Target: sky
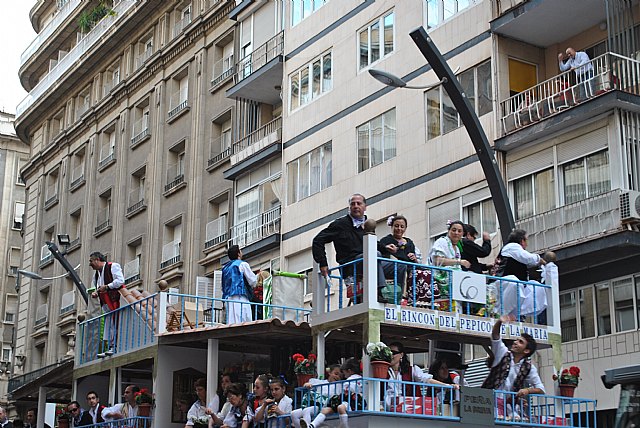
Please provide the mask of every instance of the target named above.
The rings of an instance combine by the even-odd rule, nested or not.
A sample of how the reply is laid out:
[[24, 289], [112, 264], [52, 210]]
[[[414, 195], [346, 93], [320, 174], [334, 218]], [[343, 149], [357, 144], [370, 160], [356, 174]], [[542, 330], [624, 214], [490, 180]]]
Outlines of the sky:
[[35, 0], [21, 0], [17, 1], [7, 0], [0, 0], [0, 39], [2, 43], [0, 49], [2, 61], [0, 68], [0, 110], [15, 114], [16, 106], [27, 94], [20, 84], [18, 76], [18, 70], [20, 66], [20, 55], [36, 36], [29, 20], [29, 12], [36, 2]]

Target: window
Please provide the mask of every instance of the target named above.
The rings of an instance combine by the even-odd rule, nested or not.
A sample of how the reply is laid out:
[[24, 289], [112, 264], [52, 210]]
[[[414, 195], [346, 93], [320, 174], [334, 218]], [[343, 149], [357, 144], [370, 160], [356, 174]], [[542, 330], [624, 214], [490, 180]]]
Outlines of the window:
[[367, 67], [390, 54], [394, 49], [394, 13], [392, 12], [379, 18], [358, 33], [358, 39], [360, 56], [359, 69], [361, 70]]
[[77, 208], [76, 210], [70, 213], [68, 230], [67, 231], [69, 235], [70, 239], [69, 247], [67, 251], [76, 248], [80, 246], [81, 239], [82, 221], [82, 208]]
[[162, 250], [162, 256], [161, 269], [180, 262], [181, 229], [182, 230], [181, 216], [165, 225], [164, 238], [164, 244]]
[[8, 275], [17, 275], [20, 264], [21, 254], [20, 248], [16, 247], [9, 248], [8, 261]]
[[212, 166], [221, 160], [227, 158], [231, 153], [232, 138], [231, 137], [231, 111], [229, 110], [217, 118], [212, 121], [211, 129], [210, 152], [208, 166]]
[[100, 168], [104, 167], [110, 163], [115, 160], [116, 134], [116, 129], [115, 125], [113, 125], [103, 131], [100, 137], [100, 150], [98, 167]]
[[5, 323], [12, 324], [15, 322], [15, 316], [17, 312], [18, 302], [18, 296], [15, 294], [7, 294], [5, 299], [5, 303], [4, 310], [5, 310], [3, 319]]
[[608, 151], [602, 151], [566, 164], [562, 166], [564, 187], [564, 196], [565, 204], [569, 204], [575, 202], [609, 191], [611, 186], [609, 167]]
[[167, 183], [165, 186], [165, 192], [171, 190], [184, 182], [185, 166], [185, 140], [183, 140], [169, 149], [167, 160]]
[[71, 180], [69, 185], [70, 189], [74, 189], [78, 187], [85, 182], [84, 174], [86, 151], [85, 146], [72, 155], [71, 162]]
[[309, 102], [332, 89], [332, 52], [328, 52], [315, 59], [290, 75], [289, 78], [290, 86], [290, 111], [294, 110], [309, 103]]
[[436, 26], [472, 5], [481, 0], [426, 0], [426, 28], [430, 29]]
[[129, 198], [128, 199], [127, 215], [137, 212], [146, 207], [144, 200], [145, 194], [146, 165], [131, 174]]
[[137, 45], [138, 53], [136, 64], [139, 69], [153, 53], [154, 45], [153, 37], [153, 33], [150, 33], [145, 36], [139, 40]]
[[110, 189], [103, 193], [99, 197], [97, 211], [96, 226], [94, 230], [94, 234], [96, 235], [111, 229], [110, 213], [111, 203], [111, 189]]
[[21, 202], [15, 202], [14, 207], [14, 215], [12, 228], [17, 230], [21, 230], [22, 229], [23, 221], [25, 210], [25, 203]]
[[332, 144], [329, 142], [287, 164], [288, 200], [289, 204], [294, 203], [329, 187], [332, 183]]
[[396, 114], [395, 108], [383, 114], [362, 125], [357, 128], [358, 158], [358, 172], [361, 172], [384, 162], [395, 157], [396, 153]]
[[329, 0], [291, 0], [291, 26], [295, 26], [301, 21], [309, 16], [318, 9], [325, 4]]
[[181, 112], [187, 109], [188, 105], [188, 69], [185, 69], [171, 79], [170, 85], [170, 89], [172, 92], [170, 97], [168, 117], [170, 119], [177, 116]]
[[50, 125], [50, 138], [55, 139], [61, 132], [64, 128], [64, 108], [55, 114], [51, 120]]
[[21, 172], [21, 166], [28, 162], [28, 160], [19, 158], [17, 161], [16, 172], [17, 170], [16, 183], [16, 184], [21, 185], [25, 185], [25, 182], [23, 178]]
[[11, 348], [9, 347], [4, 347], [3, 345], [2, 352], [2, 361], [5, 362], [11, 362]]
[[113, 64], [104, 72], [103, 77], [104, 81], [103, 86], [103, 90], [102, 94], [104, 98], [113, 88], [119, 84], [120, 80], [120, 62], [118, 61]]
[[212, 86], [216, 86], [225, 80], [225, 79], [233, 74], [234, 64], [233, 40], [231, 37], [227, 37], [222, 41], [214, 46], [215, 51], [214, 52], [216, 58], [218, 58], [213, 65], [213, 69]]
[[208, 218], [208, 222], [206, 225], [206, 231], [205, 249], [213, 247], [224, 242], [226, 242], [228, 234], [228, 218], [229, 204], [228, 195], [225, 194], [209, 201]]
[[555, 208], [555, 186], [553, 169], [549, 169], [518, 179], [513, 182], [514, 203], [516, 219], [521, 219], [545, 212]]
[[562, 337], [562, 342], [577, 340], [578, 336], [577, 318], [576, 309], [576, 298], [575, 300], [576, 291], [571, 291], [571, 292], [562, 294], [559, 296], [560, 304], [560, 310]]
[[487, 199], [482, 201], [465, 206], [463, 210], [465, 215], [464, 217], [467, 224], [473, 225], [479, 232], [486, 231], [490, 233], [497, 231], [497, 217], [492, 199]]
[[133, 148], [143, 141], [150, 137], [150, 124], [149, 120], [150, 114], [150, 105], [148, 97], [133, 108], [133, 123], [132, 136], [130, 146]]
[[59, 168], [56, 168], [47, 175], [46, 184], [47, 182], [45, 204], [45, 208], [49, 207], [56, 203], [58, 199], [58, 190], [59, 172]]
[[[441, 84], [437, 87], [433, 88], [426, 92], [427, 116], [427, 138], [432, 139], [452, 131], [462, 125], [455, 107], [448, 94]], [[462, 88], [479, 117], [492, 111], [492, 94], [491, 71], [491, 62], [487, 61], [463, 72], [458, 75], [459, 82]]]
[[173, 36], [176, 38], [191, 21], [191, 4], [187, 4], [189, 5], [183, 6], [176, 11], [176, 22], [174, 28]]
[[141, 275], [140, 265], [142, 253], [142, 237], [140, 237], [127, 244], [127, 261], [123, 268], [123, 272], [126, 285], [130, 284], [141, 279]]
[[76, 121], [87, 111], [88, 111], [91, 105], [91, 86], [87, 86], [84, 90], [80, 92], [76, 99]]
[[612, 290], [615, 319], [615, 332], [621, 332], [635, 329], [635, 323], [633, 287], [633, 281], [631, 277], [611, 281]]

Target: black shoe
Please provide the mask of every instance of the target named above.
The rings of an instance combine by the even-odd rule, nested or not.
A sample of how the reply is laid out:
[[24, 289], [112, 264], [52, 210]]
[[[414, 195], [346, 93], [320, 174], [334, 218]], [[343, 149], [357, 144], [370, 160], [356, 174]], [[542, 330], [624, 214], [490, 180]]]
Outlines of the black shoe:
[[390, 302], [382, 295], [381, 289], [380, 291], [379, 289], [377, 297], [377, 301], [380, 303], [386, 304]]

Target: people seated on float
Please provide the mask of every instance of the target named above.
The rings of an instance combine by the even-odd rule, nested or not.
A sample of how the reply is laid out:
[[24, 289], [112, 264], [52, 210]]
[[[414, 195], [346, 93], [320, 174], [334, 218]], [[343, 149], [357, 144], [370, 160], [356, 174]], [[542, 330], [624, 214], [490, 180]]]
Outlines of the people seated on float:
[[259, 408], [263, 405], [268, 398], [270, 398], [270, 391], [269, 384], [272, 377], [270, 374], [263, 374], [258, 376], [257, 376], [254, 382], [253, 394], [249, 396], [250, 400], [250, 405], [254, 414], [256, 413]]
[[341, 364], [331, 364], [326, 371], [326, 379], [311, 378], [303, 387], [308, 388], [314, 388], [306, 394], [303, 399], [301, 408], [293, 410], [291, 414], [292, 423], [295, 428], [300, 428], [300, 422], [303, 418], [307, 425], [311, 425], [311, 417], [317, 411], [325, 407], [330, 397], [339, 394], [343, 385], [334, 383], [335, 382], [342, 380], [341, 368]]
[[229, 412], [232, 406], [227, 397], [226, 391], [229, 386], [233, 383], [237, 382], [237, 376], [231, 373], [224, 373], [220, 378], [218, 386], [217, 394], [219, 398], [219, 402], [223, 403], [221, 410], [217, 414], [219, 419], [223, 420]]
[[[389, 379], [393, 381], [418, 382], [443, 386], [447, 386], [450, 384], [435, 379], [433, 375], [424, 372], [418, 366], [412, 365], [410, 363], [403, 344], [399, 342], [394, 342], [389, 345], [393, 355], [389, 371]], [[386, 403], [389, 407], [388, 411], [394, 411], [397, 405], [402, 405], [404, 401], [404, 397], [422, 397], [422, 386], [413, 384], [404, 384], [397, 382], [388, 382], [386, 392]], [[459, 385], [452, 385], [454, 389], [458, 389]], [[447, 390], [445, 392], [450, 394], [451, 392]]]
[[[381, 239], [380, 242], [386, 250], [382, 252], [382, 257], [389, 258], [393, 257], [398, 260], [413, 263], [421, 263], [421, 256], [420, 252], [416, 247], [413, 241], [405, 235], [408, 224], [407, 219], [401, 215], [392, 215], [387, 220], [387, 225], [391, 227], [391, 233]], [[406, 264], [383, 261], [382, 265], [386, 280], [393, 280], [397, 278], [397, 284], [400, 284], [404, 291], [406, 291], [406, 284], [405, 280], [407, 271], [411, 269]]]
[[264, 402], [256, 412], [254, 420], [256, 424], [261, 423], [268, 419], [291, 414], [293, 405], [292, 399], [285, 394], [286, 390], [286, 384], [283, 378], [279, 377], [274, 377], [269, 381], [270, 397], [264, 400]]
[[[547, 301], [545, 288], [541, 286], [537, 287], [532, 285], [509, 281], [496, 281], [488, 291], [496, 294], [498, 305], [498, 310], [500, 314], [520, 315], [521, 319], [529, 315], [538, 315], [547, 308]], [[531, 253], [526, 250], [528, 240], [526, 230], [516, 229], [508, 235], [508, 243], [501, 249], [500, 254], [496, 261], [494, 276], [512, 280], [529, 281], [528, 268], [547, 264], [546, 261], [537, 254]], [[518, 309], [518, 300], [521, 304]]]
[[337, 394], [330, 397], [326, 406], [315, 418], [310, 425], [303, 419], [299, 420], [301, 428], [317, 428], [323, 424], [327, 415], [338, 413], [341, 426], [344, 428], [349, 428], [348, 417], [348, 411], [359, 411], [364, 409], [365, 402], [362, 396], [362, 377], [360, 373], [360, 362], [355, 358], [349, 358], [341, 367], [342, 377], [346, 379], [342, 390]]
[[[197, 425], [207, 425], [210, 416], [218, 412], [219, 408], [219, 399], [218, 394], [214, 395], [213, 399], [210, 403], [206, 403], [207, 394], [206, 387], [206, 378], [199, 378], [194, 382], [194, 386], [197, 397], [197, 400], [192, 405], [187, 414], [187, 421], [185, 425], [185, 428]], [[207, 423], [203, 424], [197, 422], [206, 419], [207, 419]]]
[[481, 263], [477, 259], [489, 256], [492, 250], [491, 243], [491, 238], [488, 232], [482, 232], [482, 245], [477, 244], [475, 241], [478, 236], [478, 230], [472, 225], [466, 223], [463, 227], [463, 231], [464, 235], [462, 239], [462, 247], [461, 258], [468, 261], [471, 265], [467, 268], [463, 266], [462, 270], [470, 271], [481, 274], [488, 270], [487, 264]]
[[[461, 376], [456, 372], [449, 369], [449, 365], [447, 359], [441, 358], [434, 361], [429, 368], [429, 373], [434, 379], [443, 383], [454, 387], [453, 397], [454, 401], [460, 401], [460, 393], [459, 388], [461, 384]], [[451, 393], [448, 391], [444, 391], [445, 394], [437, 394], [443, 403], [451, 403]], [[462, 386], [468, 386], [467, 380], [462, 380]]]
[[219, 418], [218, 415], [213, 415], [209, 423], [209, 427], [218, 426], [222, 426], [230, 428], [239, 428], [237, 427], [248, 428], [253, 422], [254, 413], [249, 401], [245, 385], [242, 383], [232, 383], [227, 389], [227, 398], [231, 405], [229, 412], [224, 419]]

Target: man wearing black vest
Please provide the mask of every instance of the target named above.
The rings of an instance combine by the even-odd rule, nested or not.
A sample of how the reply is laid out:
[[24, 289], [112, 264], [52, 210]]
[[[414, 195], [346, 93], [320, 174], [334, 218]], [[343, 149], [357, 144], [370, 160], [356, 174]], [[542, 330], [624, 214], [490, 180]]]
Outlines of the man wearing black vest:
[[[514, 341], [509, 350], [501, 339], [501, 327], [503, 323], [515, 321], [515, 317], [511, 315], [503, 315], [495, 323], [492, 330], [492, 342], [491, 349], [494, 355], [490, 373], [482, 384], [482, 388], [516, 392], [516, 397], [523, 398], [530, 394], [545, 394], [544, 386], [535, 367], [530, 360], [531, 356], [535, 353], [537, 346], [535, 339], [525, 332]], [[498, 396], [497, 411], [505, 407], [499, 403], [500, 399]], [[507, 401], [512, 397], [504, 397]]]
[[[90, 254], [89, 264], [95, 271], [93, 279], [93, 289], [95, 290], [91, 295], [92, 298], [99, 298], [100, 304], [104, 313], [112, 311], [120, 307], [120, 294], [119, 289], [124, 286], [124, 277], [120, 264], [113, 262], [107, 262], [105, 256], [99, 252], [94, 252]], [[100, 352], [97, 356], [100, 358], [113, 355], [115, 351], [117, 325], [117, 321], [115, 317], [107, 317], [105, 320], [104, 337], [108, 343], [106, 351]]]

